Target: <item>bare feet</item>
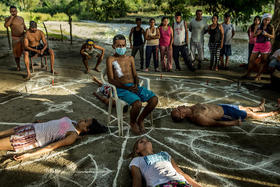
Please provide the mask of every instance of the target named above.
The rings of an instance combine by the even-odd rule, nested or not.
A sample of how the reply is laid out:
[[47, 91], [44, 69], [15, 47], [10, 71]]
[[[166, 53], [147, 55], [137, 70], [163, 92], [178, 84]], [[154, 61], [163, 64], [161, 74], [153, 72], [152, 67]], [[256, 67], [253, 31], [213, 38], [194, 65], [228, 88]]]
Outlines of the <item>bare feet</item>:
[[261, 102], [259, 106], [261, 112], [265, 112], [265, 98], [262, 98]]
[[142, 134], [141, 133], [137, 124], [135, 123], [130, 123], [131, 129], [134, 134], [138, 135]]
[[142, 121], [143, 122], [138, 121], [139, 129], [140, 129], [140, 133], [143, 134], [146, 132], [145, 129], [144, 122]]
[[30, 75], [32, 74], [28, 74], [25, 78], [26, 81], [30, 80], [32, 76]]
[[95, 82], [98, 82], [96, 77], [94, 76], [92, 76], [92, 80]]
[[52, 71], [54, 70], [49, 71], [55, 75], [59, 74], [58, 73], [58, 72], [53, 71], [55, 72]]
[[17, 71], [21, 71], [21, 68], [19, 67], [17, 67]]
[[261, 79], [261, 77], [260, 76], [256, 76], [255, 79], [255, 81], [260, 81]]
[[94, 70], [98, 72], [100, 72], [100, 70], [96, 67], [92, 70]]

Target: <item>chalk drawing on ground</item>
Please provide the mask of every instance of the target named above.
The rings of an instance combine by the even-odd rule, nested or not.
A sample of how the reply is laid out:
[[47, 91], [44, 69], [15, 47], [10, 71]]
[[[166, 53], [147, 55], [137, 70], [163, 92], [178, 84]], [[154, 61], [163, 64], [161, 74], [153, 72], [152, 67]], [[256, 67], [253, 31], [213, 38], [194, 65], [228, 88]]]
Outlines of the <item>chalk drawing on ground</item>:
[[48, 106], [48, 109], [45, 111], [39, 113], [34, 116], [36, 117], [40, 117], [48, 114], [53, 112], [64, 111], [66, 113], [72, 113], [73, 111], [73, 109], [68, 109], [68, 107], [72, 105], [72, 101], [66, 101], [59, 104], [54, 102], [44, 102], [43, 104]]
[[93, 155], [89, 154], [87, 156], [81, 159], [75, 163], [73, 163], [69, 165], [65, 168], [61, 167], [61, 168], [50, 168], [42, 178], [42, 181], [39, 183], [37, 182], [28, 186], [49, 186], [51, 182], [57, 186], [74, 186], [84, 187], [87, 186], [92, 186], [93, 184], [96, 180], [98, 176], [104, 177], [112, 173], [113, 171], [105, 167], [106, 168], [100, 168], [95, 160]]
[[[270, 159], [268, 155], [265, 155], [248, 150], [244, 148], [239, 148], [237, 144], [219, 143], [211, 140], [211, 137], [220, 138], [228, 138], [220, 132], [205, 130], [191, 130], [171, 128], [162, 127], [160, 128], [150, 127], [146, 134], [142, 135], [147, 137], [160, 146], [175, 155], [183, 159], [187, 165], [192, 164], [196, 169], [211, 172], [204, 167], [202, 163], [213, 164], [202, 155], [208, 154], [213, 158], [218, 160], [220, 159], [227, 162], [232, 161], [230, 156], [213, 154], [208, 150], [196, 146], [202, 143], [208, 145], [208, 148], [216, 146], [221, 149], [225, 149], [237, 150], [249, 155], [250, 154], [263, 161], [255, 164], [252, 156], [252, 162], [248, 163], [241, 159], [233, 162], [232, 169], [245, 170], [253, 170], [257, 169], [265, 175], [268, 173], [274, 176], [280, 176], [279, 171], [269, 171], [267, 167], [280, 159]], [[162, 97], [167, 97], [167, 104], [159, 100], [159, 108], [154, 111], [154, 120], [160, 120], [170, 115], [170, 112], [172, 108], [182, 104], [190, 105], [192, 101], [192, 97], [202, 98], [204, 103], [211, 103], [234, 96], [243, 97], [258, 105], [260, 98], [252, 95], [249, 90], [241, 86], [238, 93], [236, 83], [231, 83], [226, 86], [215, 85], [214, 83], [207, 83], [197, 80], [189, 81], [170, 79], [163, 80], [172, 82], [171, 91], [165, 91]], [[58, 186], [68, 182], [78, 186], [88, 186], [94, 183], [97, 178], [102, 178], [112, 174], [114, 179], [112, 186], [118, 186], [119, 175], [124, 163], [127, 144], [129, 140], [133, 141], [141, 136], [131, 136], [127, 122], [124, 123], [128, 126], [124, 129], [126, 132], [124, 137], [118, 137], [122, 143], [120, 156], [118, 159], [118, 166], [116, 169], [112, 168], [107, 168], [99, 169], [93, 155], [86, 155], [80, 160], [72, 164], [65, 170], [57, 168], [49, 170], [39, 183], [44, 186], [51, 182]], [[50, 86], [48, 80], [42, 80], [37, 82], [34, 87], [30, 86], [30, 92], [37, 93], [45, 91], [53, 88], [64, 90], [88, 104], [96, 110], [102, 111], [106, 116], [108, 112], [68, 87], [69, 86], [91, 82], [89, 79], [81, 79], [66, 83], [60, 82], [54, 86]], [[261, 135], [266, 136], [280, 136], [280, 135], [271, 133], [260, 133], [256, 131], [260, 126], [263, 128], [276, 128], [278, 127], [264, 126], [259, 121], [258, 126], [247, 131], [240, 127], [234, 127], [235, 131], [225, 131], [224, 134], [229, 134], [233, 133], [246, 136], [257, 136]], [[46, 157], [23, 163], [6, 169], [14, 169], [20, 166], [22, 167], [46, 159], [46, 160], [53, 157], [95, 141], [90, 139], [86, 142], [82, 142], [78, 144], [57, 153], [53, 153]], [[185, 156], [179, 151], [171, 147], [170, 144], [177, 146], [182, 146], [191, 150], [196, 157], [200, 159], [200, 162], [191, 160]], [[153, 134], [153, 131], [166, 131], [170, 132], [170, 137], [166, 137], [164, 142], [159, 141]], [[234, 182], [222, 176], [214, 176], [223, 186], [230, 185], [234, 185]], [[69, 106], [73, 104], [66, 100], [59, 108], [53, 108], [61, 111], [70, 112]], [[80, 167], [82, 163], [90, 161], [92, 167], [81, 171]], [[78, 175], [83, 175], [93, 180], [85, 180], [80, 182], [74, 178]], [[96, 139], [102, 139], [109, 136], [117, 137], [117, 130]], [[213, 98], [207, 95], [212, 91], [219, 92]], [[56, 106], [55, 102], [46, 104], [50, 108]], [[48, 110], [36, 115], [47, 115]], [[17, 123], [0, 122], [0, 124], [8, 124], [12, 125]], [[222, 163], [216, 167], [225, 167]], [[174, 98], [179, 98], [174, 103]], [[159, 81], [157, 78], [151, 81]], [[23, 88], [17, 87], [20, 91]], [[112, 116], [114, 120], [117, 117]], [[181, 138], [172, 138], [177, 136]]]

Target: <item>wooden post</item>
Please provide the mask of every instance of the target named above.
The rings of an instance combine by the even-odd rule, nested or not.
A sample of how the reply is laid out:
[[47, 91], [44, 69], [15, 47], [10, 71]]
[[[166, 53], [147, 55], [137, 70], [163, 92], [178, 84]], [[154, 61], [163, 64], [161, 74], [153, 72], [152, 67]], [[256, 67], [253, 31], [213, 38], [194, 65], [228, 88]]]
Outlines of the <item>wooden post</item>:
[[61, 37], [61, 41], [63, 41], [63, 38], [62, 27], [60, 23], [60, 27]]
[[50, 39], [48, 37], [48, 33], [46, 25], [45, 25], [43, 21], [43, 25], [44, 27], [46, 32], [47, 40]]
[[69, 15], [69, 19], [70, 31], [70, 36], [71, 46], [72, 44], [72, 20], [71, 15]]
[[7, 29], [6, 27], [7, 31], [7, 35], [9, 47], [10, 51], [12, 49], [10, 36], [9, 31], [8, 27]]
[[273, 52], [278, 49], [280, 48], [280, 20], [280, 0], [275, 0], [275, 4], [274, 8], [275, 8], [273, 17], [272, 21], [274, 25], [275, 32], [275, 36], [273, 44], [272, 51]]

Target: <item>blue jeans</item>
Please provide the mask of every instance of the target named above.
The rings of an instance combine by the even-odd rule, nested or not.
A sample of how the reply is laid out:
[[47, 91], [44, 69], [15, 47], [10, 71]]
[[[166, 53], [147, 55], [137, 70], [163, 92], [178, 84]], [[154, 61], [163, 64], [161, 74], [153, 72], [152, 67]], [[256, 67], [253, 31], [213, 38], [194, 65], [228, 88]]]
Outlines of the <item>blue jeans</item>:
[[181, 53], [181, 55], [183, 58], [186, 65], [189, 69], [190, 71], [194, 71], [194, 66], [193, 68], [192, 62], [189, 56], [189, 53], [187, 45], [177, 46], [173, 45], [173, 56], [176, 68], [176, 69], [180, 70], [181, 68], [179, 62], [179, 53]]
[[151, 57], [152, 53], [153, 54], [153, 58], [154, 66], [155, 69], [158, 68], [158, 46], [146, 46], [146, 68], [149, 68]]

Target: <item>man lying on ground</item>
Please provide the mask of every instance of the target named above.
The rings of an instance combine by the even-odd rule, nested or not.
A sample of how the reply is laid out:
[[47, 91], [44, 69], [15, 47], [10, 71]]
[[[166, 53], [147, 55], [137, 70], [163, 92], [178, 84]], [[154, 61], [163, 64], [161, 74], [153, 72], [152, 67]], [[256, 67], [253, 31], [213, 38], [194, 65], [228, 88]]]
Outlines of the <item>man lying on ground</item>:
[[178, 122], [182, 121], [186, 118], [195, 123], [199, 125], [206, 126], [226, 126], [241, 125], [241, 120], [248, 118], [257, 119], [257, 120], [276, 115], [280, 113], [280, 109], [271, 112], [265, 113], [265, 100], [263, 99], [259, 106], [255, 107], [244, 107], [240, 105], [218, 104], [219, 105], [211, 104], [196, 104], [190, 107], [184, 106], [180, 106], [172, 110], [171, 115], [173, 121]]
[[82, 120], [78, 122], [73, 121], [67, 117], [63, 117], [63, 118], [42, 123], [36, 123], [28, 124], [3, 131], [0, 132], [0, 150], [9, 150], [17, 152], [27, 151], [28, 150], [39, 147], [43, 147], [31, 153], [27, 153], [20, 155], [15, 155], [14, 158], [16, 160], [20, 160], [31, 157], [41, 154], [49, 152], [60, 147], [70, 145], [74, 143], [80, 136], [88, 134], [94, 134], [107, 132], [107, 127], [99, 124], [97, 120], [93, 118], [92, 119]]
[[[99, 65], [102, 61], [104, 56], [105, 50], [103, 47], [96, 45], [93, 41], [93, 40], [88, 39], [82, 46], [80, 51], [81, 57], [82, 55], [82, 60], [84, 64], [86, 69], [86, 73], [89, 73], [90, 69], [89, 71], [88, 60], [91, 59], [94, 55], [97, 59], [98, 58], [96, 65], [94, 69], [95, 71], [100, 72], [100, 70], [98, 68]], [[100, 52], [101, 50], [101, 54]]]
[[[46, 40], [45, 35], [41, 30], [37, 29], [37, 23], [34, 21], [30, 21], [30, 25], [29, 29], [26, 33], [24, 40], [24, 46], [25, 50], [24, 55], [24, 59], [27, 71], [27, 75], [26, 80], [28, 80], [32, 77], [31, 76], [29, 65], [29, 58], [34, 57], [32, 56], [38, 55], [39, 57], [43, 56], [47, 56], [50, 55], [51, 67], [51, 73], [57, 74], [57, 72], [54, 72], [54, 52], [52, 49], [48, 48], [48, 45]], [[43, 44], [41, 42], [42, 40]]]
[[10, 16], [5, 19], [5, 23], [4, 25], [7, 29], [9, 26], [11, 30], [12, 40], [13, 55], [14, 55], [17, 66], [17, 71], [19, 71], [21, 70], [20, 65], [20, 58], [23, 52], [23, 40], [25, 32], [27, 29], [25, 25], [24, 20], [23, 18], [17, 15], [17, 9], [15, 6], [11, 6], [10, 9], [11, 16]]
[[[126, 38], [122, 35], [116, 35], [113, 39], [113, 46], [112, 46], [115, 50], [115, 55], [107, 58], [106, 67], [107, 65], [107, 75], [109, 83], [110, 83], [116, 86], [117, 90], [118, 97], [123, 100], [127, 103], [133, 107], [130, 111], [130, 123], [132, 131], [136, 134], [144, 133], [145, 131], [144, 123], [144, 119], [149, 115], [156, 106], [158, 102], [158, 99], [153, 92], [143, 87], [139, 87], [139, 80], [136, 71], [133, 56], [125, 56], [126, 48]], [[142, 106], [142, 102], [148, 102], [148, 103], [140, 115], [139, 114], [141, 110]]]
[[[111, 88], [111, 86], [107, 84], [104, 84], [94, 76], [93, 75], [92, 79], [94, 82], [95, 83], [99, 86], [96, 92], [93, 92], [93, 95], [102, 102], [107, 105], [109, 105], [109, 100]], [[128, 108], [128, 106], [127, 104], [124, 108], [123, 113], [127, 112]], [[116, 105], [116, 104], [115, 100], [112, 100], [112, 107], [115, 107]]]

